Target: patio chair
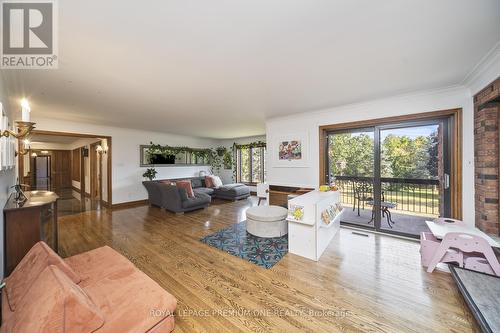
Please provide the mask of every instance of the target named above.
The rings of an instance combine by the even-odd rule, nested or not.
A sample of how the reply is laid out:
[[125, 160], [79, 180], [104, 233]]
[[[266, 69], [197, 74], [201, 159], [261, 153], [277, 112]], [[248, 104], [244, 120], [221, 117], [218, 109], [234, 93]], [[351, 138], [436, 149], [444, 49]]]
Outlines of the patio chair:
[[357, 215], [360, 216], [360, 205], [362, 204], [364, 210], [365, 206], [365, 203], [369, 201], [373, 201], [373, 183], [366, 181], [359, 181], [353, 180], [353, 194], [354, 198], [353, 203], [353, 211], [355, 211], [357, 203]]
[[[481, 237], [465, 233], [456, 232], [452, 232], [446, 234], [441, 242], [427, 268], [427, 272], [431, 273], [435, 269], [436, 265], [444, 259], [450, 250], [456, 251], [457, 250], [461, 252], [464, 257], [476, 258], [470, 261], [467, 268], [474, 268], [474, 266], [479, 267], [478, 264], [484, 265], [488, 264], [493, 272], [498, 276], [500, 276], [500, 265], [491, 247], [487, 241]], [[458, 263], [461, 268], [465, 265], [463, 261]], [[482, 258], [484, 255], [484, 260], [478, 261], [477, 258]], [[484, 266], [481, 271], [485, 271]]]

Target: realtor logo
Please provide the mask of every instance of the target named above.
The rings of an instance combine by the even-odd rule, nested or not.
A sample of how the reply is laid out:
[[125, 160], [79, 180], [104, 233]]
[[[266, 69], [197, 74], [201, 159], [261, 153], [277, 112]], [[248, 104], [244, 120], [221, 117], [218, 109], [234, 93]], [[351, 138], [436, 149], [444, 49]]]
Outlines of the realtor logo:
[[57, 68], [58, 63], [57, 50], [56, 20], [57, 16], [56, 5], [56, 0], [47, 0], [41, 1], [33, 0], [29, 1], [13, 0], [2, 0], [1, 3], [2, 33], [1, 32], [2, 42], [1, 67], [7, 69], [27, 69], [31, 68], [42, 69], [52, 69]]

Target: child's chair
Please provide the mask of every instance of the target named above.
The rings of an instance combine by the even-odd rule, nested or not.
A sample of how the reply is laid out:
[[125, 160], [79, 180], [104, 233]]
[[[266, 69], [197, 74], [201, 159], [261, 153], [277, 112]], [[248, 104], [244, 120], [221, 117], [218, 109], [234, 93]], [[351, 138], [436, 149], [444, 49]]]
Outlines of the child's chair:
[[[437, 251], [441, 243], [432, 233], [428, 232], [422, 232], [420, 236], [420, 241], [421, 245], [420, 249], [421, 259], [422, 266], [427, 267], [429, 266]], [[439, 262], [447, 263], [456, 262], [461, 268], [464, 262], [463, 253], [455, 249], [447, 249], [447, 250]]]
[[[463, 268], [463, 253], [476, 253], [483, 256], [486, 262], [497, 276], [500, 276], [500, 265], [491, 247], [487, 241], [481, 237], [469, 234], [453, 232], [445, 235], [428, 266], [427, 272], [431, 273], [435, 268], [437, 264], [447, 257], [448, 250], [457, 250], [462, 253], [462, 263], [458, 263]], [[478, 257], [476, 254], [474, 257]], [[471, 261], [471, 266], [473, 261]]]

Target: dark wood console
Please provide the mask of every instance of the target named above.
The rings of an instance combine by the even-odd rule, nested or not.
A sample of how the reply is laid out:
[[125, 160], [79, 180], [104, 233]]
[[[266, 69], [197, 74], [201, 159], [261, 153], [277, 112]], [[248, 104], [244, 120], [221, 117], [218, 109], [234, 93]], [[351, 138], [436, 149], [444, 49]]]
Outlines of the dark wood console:
[[274, 205], [287, 207], [288, 203], [288, 195], [301, 195], [309, 192], [315, 189], [311, 188], [293, 187], [288, 186], [270, 185], [269, 192], [269, 205]]
[[4, 217], [4, 275], [8, 276], [34, 244], [41, 240], [45, 242], [56, 252], [58, 252], [57, 201], [59, 197], [54, 192], [46, 191], [31, 191], [25, 193], [27, 198], [24, 202], [18, 203], [15, 199], [15, 194], [12, 194], [7, 201], [3, 211]]

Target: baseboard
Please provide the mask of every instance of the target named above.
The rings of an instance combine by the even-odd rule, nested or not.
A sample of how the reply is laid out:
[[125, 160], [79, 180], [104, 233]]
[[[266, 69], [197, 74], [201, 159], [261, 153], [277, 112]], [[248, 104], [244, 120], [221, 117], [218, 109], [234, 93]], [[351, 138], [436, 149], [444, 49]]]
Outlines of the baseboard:
[[149, 203], [147, 199], [143, 199], [145, 200], [141, 200], [126, 202], [115, 204], [112, 205], [112, 209], [121, 209], [134, 207], [146, 205]]

